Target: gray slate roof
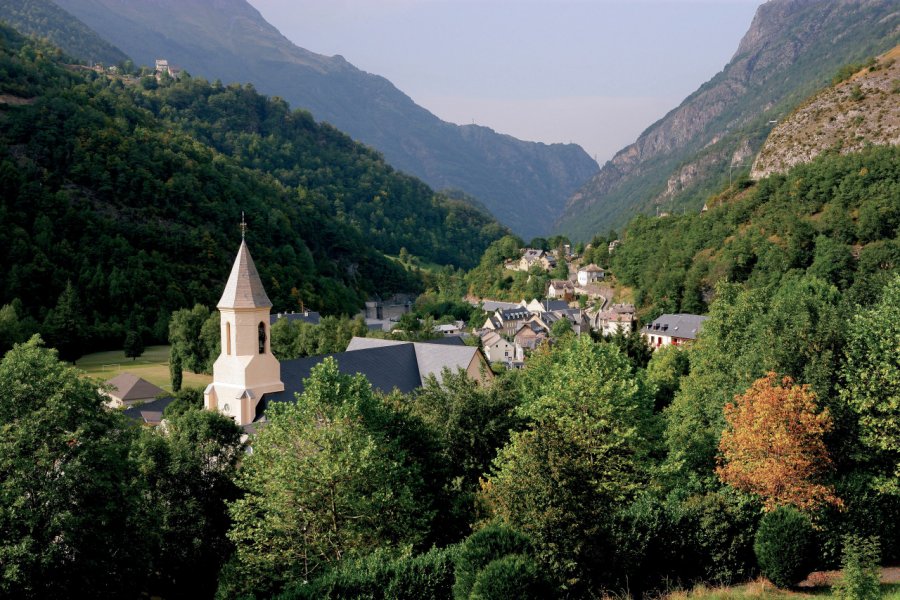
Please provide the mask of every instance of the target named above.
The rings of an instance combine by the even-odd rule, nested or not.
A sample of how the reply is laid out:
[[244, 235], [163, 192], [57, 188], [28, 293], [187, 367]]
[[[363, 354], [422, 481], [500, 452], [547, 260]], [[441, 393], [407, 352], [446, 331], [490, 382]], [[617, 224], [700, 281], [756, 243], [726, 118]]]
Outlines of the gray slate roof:
[[270, 325], [274, 325], [275, 322], [281, 319], [285, 319], [291, 322], [305, 322], [314, 325], [318, 325], [321, 320], [321, 314], [315, 311], [307, 311], [303, 312], [279, 313], [274, 314], [270, 314]]
[[485, 300], [482, 304], [482, 308], [484, 311], [489, 313], [494, 312], [499, 309], [514, 309], [520, 306], [518, 303], [506, 302], [489, 300]]
[[217, 304], [217, 308], [260, 308], [273, 306], [266, 293], [245, 241], [243, 239], [222, 296]]
[[499, 316], [503, 322], [520, 320], [529, 318], [531, 314], [527, 309], [520, 307], [513, 309], [499, 311]]
[[162, 419], [163, 413], [166, 408], [176, 399], [170, 396], [170, 397], [159, 398], [143, 404], [132, 406], [122, 412], [127, 417], [146, 424], [158, 424]]
[[295, 394], [302, 394], [304, 387], [303, 380], [309, 377], [311, 370], [328, 356], [334, 358], [341, 373], [349, 375], [363, 374], [377, 391], [388, 393], [396, 389], [403, 393], [408, 393], [422, 386], [424, 379], [429, 375], [435, 375], [440, 382], [441, 371], [446, 367], [454, 371], [458, 368], [466, 368], [478, 351], [476, 347], [465, 346], [460, 338], [444, 338], [428, 342], [407, 342], [354, 337], [345, 352], [285, 361], [281, 361], [281, 378], [286, 390], [280, 392], [265, 394], [257, 409], [257, 419], [261, 418], [269, 403], [295, 402]]
[[642, 333], [661, 335], [694, 340], [703, 324], [703, 322], [710, 317], [690, 314], [664, 314], [642, 329]]

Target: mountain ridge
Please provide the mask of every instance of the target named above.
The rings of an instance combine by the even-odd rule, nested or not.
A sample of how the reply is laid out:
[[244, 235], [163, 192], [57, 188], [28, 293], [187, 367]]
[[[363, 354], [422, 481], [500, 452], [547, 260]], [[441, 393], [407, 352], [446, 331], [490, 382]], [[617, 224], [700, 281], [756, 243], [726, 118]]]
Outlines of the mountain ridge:
[[826, 83], [840, 66], [883, 52], [900, 41], [900, 13], [889, 0], [837, 0], [828, 3], [811, 0], [771, 0], [760, 6], [750, 27], [727, 65], [668, 114], [646, 129], [634, 143], [621, 150], [584, 186], [571, 197], [555, 228], [576, 238], [587, 238], [610, 227], [622, 226], [634, 213], [650, 213], [654, 206], [667, 201], [667, 209], [699, 209], [707, 195], [750, 166], [743, 163], [760, 148], [771, 127], [771, 121], [780, 119], [815, 90]]
[[[163, 57], [199, 76], [226, 81], [250, 81], [264, 93], [283, 97], [295, 107], [311, 111], [317, 120], [328, 122], [382, 153], [392, 166], [423, 179], [436, 189], [459, 189], [477, 198], [500, 220], [525, 237], [545, 233], [549, 223], [561, 212], [567, 197], [595, 173], [599, 166], [576, 144], [548, 144], [522, 141], [481, 126], [457, 125], [440, 120], [383, 77], [359, 70], [339, 55], [327, 58], [293, 44], [244, 0], [217, 0], [209, 4], [195, 0], [152, 0], [148, 2], [109, 0], [57, 0], [58, 4], [88, 24], [103, 37], [120, 46], [139, 63]], [[549, 215], [538, 220], [529, 216], [534, 214]]]

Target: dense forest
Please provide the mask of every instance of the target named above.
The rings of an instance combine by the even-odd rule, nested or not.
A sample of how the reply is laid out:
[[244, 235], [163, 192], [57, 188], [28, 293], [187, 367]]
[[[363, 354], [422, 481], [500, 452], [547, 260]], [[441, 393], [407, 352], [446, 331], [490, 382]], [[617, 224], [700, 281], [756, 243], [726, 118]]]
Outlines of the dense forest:
[[744, 284], [751, 289], [772, 288], [784, 278], [808, 273], [836, 287], [850, 303], [871, 304], [884, 284], [900, 264], [900, 147], [872, 147], [859, 154], [844, 155], [834, 152], [791, 170], [785, 175], [774, 175], [754, 184], [745, 180], [709, 200], [707, 212], [661, 218], [637, 217], [624, 231], [622, 244], [611, 258], [611, 266], [619, 281], [634, 288], [637, 304], [650, 308], [653, 313], [668, 312], [706, 313], [718, 280]]
[[306, 112], [291, 112], [281, 100], [264, 98], [248, 87], [215, 85], [186, 77], [184, 81], [120, 78], [69, 67], [59, 50], [22, 37], [7, 27], [0, 28], [0, 120], [0, 186], [3, 190], [0, 239], [0, 305], [5, 307], [2, 336], [6, 342], [25, 339], [38, 329], [60, 350], [76, 337], [75, 353], [95, 347], [119, 347], [127, 329], [140, 331], [149, 340], [165, 340], [168, 318], [175, 308], [215, 303], [236, 251], [242, 212], [247, 215], [247, 238], [276, 309], [288, 310], [302, 305], [336, 314], [355, 313], [367, 295], [421, 288], [420, 276], [383, 254], [406, 250], [425, 260], [461, 266], [473, 265], [488, 243], [506, 231], [485, 213], [463, 202], [441, 197], [413, 178], [395, 172], [376, 155], [326, 125], [316, 125]]
[[36, 339], [11, 349], [0, 363], [2, 446], [0, 454], [0, 552], [4, 567], [0, 595], [28, 598], [56, 597], [89, 585], [94, 597], [343, 599], [360, 598], [594, 598], [609, 592], [637, 597], [701, 583], [730, 584], [763, 574], [780, 587], [792, 587], [814, 569], [846, 567], [845, 588], [870, 590], [847, 598], [878, 598], [877, 566], [900, 560], [900, 455], [897, 448], [898, 339], [900, 332], [900, 275], [889, 280], [871, 307], [846, 311], [839, 289], [814, 275], [794, 273], [773, 288], [749, 289], [740, 283], [719, 284], [706, 324], [694, 346], [628, 355], [616, 341], [569, 336], [533, 355], [524, 370], [506, 372], [484, 388], [451, 372], [408, 395], [375, 393], [363, 376], [342, 375], [330, 358], [315, 368], [296, 404], [279, 404], [252, 439], [253, 453], [244, 454], [239, 429], [226, 417], [200, 409], [189, 392], [167, 410], [167, 426], [141, 429], [103, 406], [96, 384], [62, 363]]

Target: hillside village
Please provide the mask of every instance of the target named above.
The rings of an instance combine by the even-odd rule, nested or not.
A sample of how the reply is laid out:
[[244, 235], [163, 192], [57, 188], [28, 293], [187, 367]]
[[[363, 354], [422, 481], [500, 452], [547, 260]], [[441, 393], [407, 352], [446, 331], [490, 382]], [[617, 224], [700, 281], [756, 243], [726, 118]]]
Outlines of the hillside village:
[[[32, 0], [0, 4], [0, 17], [15, 18], [38, 38], [0, 23], [0, 428], [0, 598], [367, 600], [680, 600], [817, 597], [850, 600], [900, 599], [900, 118], [900, 14], [889, 0], [767, 0], [726, 68], [621, 152], [567, 202], [565, 228], [527, 241], [464, 191], [434, 189], [316, 115], [244, 82], [224, 83], [196, 75], [189, 40], [225, 63], [244, 64], [265, 43], [284, 56], [318, 61], [317, 75], [301, 84], [352, 107], [378, 104], [378, 115], [398, 90], [337, 56], [325, 58], [292, 45], [245, 0], [160, 0], [160, 12], [138, 0]], [[81, 9], [100, 30], [160, 30], [148, 67], [140, 67], [61, 8]], [[537, 151], [546, 159], [566, 150], [455, 125], [446, 131]], [[672, 170], [685, 176], [681, 199], [658, 196]], [[103, 56], [103, 64], [61, 53], [56, 39]], [[368, 85], [331, 89], [337, 68]], [[521, 205], [506, 204], [535, 231], [546, 225]], [[535, 178], [559, 179], [561, 172], [544, 172], [508, 154]], [[854, 59], [833, 75], [833, 62]]]

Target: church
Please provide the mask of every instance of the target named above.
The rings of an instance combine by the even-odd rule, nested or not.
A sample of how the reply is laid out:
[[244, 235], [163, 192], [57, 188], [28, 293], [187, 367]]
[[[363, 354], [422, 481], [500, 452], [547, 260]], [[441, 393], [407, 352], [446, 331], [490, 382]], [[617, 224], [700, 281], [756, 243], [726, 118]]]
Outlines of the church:
[[[207, 410], [216, 410], [233, 418], [240, 425], [246, 427], [265, 420], [265, 408], [272, 402], [292, 402], [303, 389], [303, 379], [308, 377], [313, 367], [326, 357], [318, 356], [279, 362], [270, 349], [270, 312], [273, 305], [267, 295], [245, 240], [242, 239], [234, 264], [217, 307], [220, 313], [221, 352], [213, 367], [213, 380], [204, 391], [204, 405]], [[430, 375], [440, 380], [445, 369], [452, 371], [462, 369], [475, 381], [485, 383], [493, 378], [488, 362], [479, 348], [464, 345], [461, 338], [443, 338], [428, 342], [406, 342], [365, 338], [353, 338], [346, 352], [327, 355], [334, 358], [340, 371], [351, 375], [362, 372], [376, 389], [387, 394], [395, 389], [406, 394], [419, 388]]]

